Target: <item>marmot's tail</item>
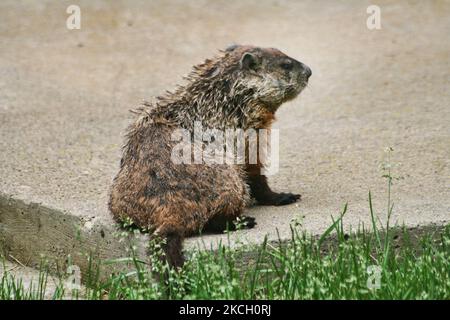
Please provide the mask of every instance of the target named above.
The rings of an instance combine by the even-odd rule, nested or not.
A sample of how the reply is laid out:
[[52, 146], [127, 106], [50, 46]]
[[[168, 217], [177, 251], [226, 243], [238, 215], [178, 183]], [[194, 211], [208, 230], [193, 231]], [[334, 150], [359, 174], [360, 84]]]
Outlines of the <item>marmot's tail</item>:
[[184, 238], [178, 234], [172, 233], [165, 236], [165, 244], [163, 245], [163, 249], [165, 254], [165, 258], [169, 265], [173, 268], [181, 268], [184, 263], [184, 259], [182, 251], [182, 245]]

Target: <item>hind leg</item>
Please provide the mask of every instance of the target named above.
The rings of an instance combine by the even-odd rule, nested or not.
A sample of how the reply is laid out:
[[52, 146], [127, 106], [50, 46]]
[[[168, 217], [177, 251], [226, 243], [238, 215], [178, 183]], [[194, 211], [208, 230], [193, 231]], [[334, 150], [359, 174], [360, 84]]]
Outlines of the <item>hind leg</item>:
[[222, 196], [218, 197], [212, 205], [211, 210], [212, 214], [208, 221], [203, 229], [207, 232], [220, 233], [227, 231], [232, 231], [236, 230], [238, 226], [251, 229], [256, 225], [255, 218], [242, 215], [245, 205], [245, 201], [242, 194], [231, 192], [225, 192]]
[[181, 194], [173, 195], [162, 197], [164, 206], [159, 206], [152, 216], [152, 224], [156, 227], [155, 231], [155, 235], [164, 239], [163, 250], [165, 254], [165, 261], [172, 267], [177, 268], [182, 267], [184, 263], [184, 259], [182, 251], [182, 246], [184, 238], [189, 235], [197, 233], [203, 227], [207, 220], [207, 209], [201, 203], [197, 203], [188, 199]]
[[235, 231], [238, 225], [242, 225], [244, 228], [249, 229], [254, 228], [257, 224], [254, 217], [244, 216], [236, 217], [233, 219], [232, 217], [228, 217], [224, 215], [218, 215], [210, 220], [205, 226], [204, 229], [206, 232], [217, 233], [222, 233], [225, 231]]

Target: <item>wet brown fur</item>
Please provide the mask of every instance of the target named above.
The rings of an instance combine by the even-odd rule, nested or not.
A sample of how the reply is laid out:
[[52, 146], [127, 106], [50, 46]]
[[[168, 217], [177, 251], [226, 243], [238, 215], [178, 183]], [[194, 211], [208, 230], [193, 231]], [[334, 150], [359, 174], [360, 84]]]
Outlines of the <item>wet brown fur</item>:
[[[309, 75], [305, 75], [306, 66], [275, 49], [266, 49], [248, 46], [232, 46], [214, 58], [194, 67], [185, 86], [179, 86], [176, 91], [157, 98], [155, 103], [147, 104], [135, 111], [139, 118], [129, 127], [119, 171], [113, 182], [110, 196], [109, 207], [115, 219], [119, 221], [129, 218], [140, 228], [149, 230], [166, 239], [165, 251], [169, 263], [173, 266], [180, 266], [184, 263], [181, 250], [184, 237], [196, 234], [202, 230], [224, 231], [226, 225], [240, 216], [252, 196], [262, 205], [280, 205], [297, 201], [299, 195], [272, 192], [268, 186], [266, 177], [260, 174], [261, 165], [236, 165], [216, 164], [210, 165], [188, 164], [176, 164], [171, 161], [172, 148], [177, 143], [170, 138], [173, 130], [180, 127], [192, 131], [195, 120], [201, 122], [203, 127], [220, 129], [233, 128], [249, 129], [270, 128], [276, 110], [282, 103], [295, 97], [305, 86]], [[291, 67], [282, 66], [286, 61]]]

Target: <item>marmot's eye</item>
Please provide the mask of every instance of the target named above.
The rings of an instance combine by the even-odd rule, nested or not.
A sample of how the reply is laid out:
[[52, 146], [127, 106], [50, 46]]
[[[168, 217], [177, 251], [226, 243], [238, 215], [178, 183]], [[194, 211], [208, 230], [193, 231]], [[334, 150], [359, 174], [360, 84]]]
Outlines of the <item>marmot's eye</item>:
[[290, 71], [293, 67], [293, 63], [291, 61], [287, 60], [287, 61], [282, 62], [280, 65], [282, 69]]

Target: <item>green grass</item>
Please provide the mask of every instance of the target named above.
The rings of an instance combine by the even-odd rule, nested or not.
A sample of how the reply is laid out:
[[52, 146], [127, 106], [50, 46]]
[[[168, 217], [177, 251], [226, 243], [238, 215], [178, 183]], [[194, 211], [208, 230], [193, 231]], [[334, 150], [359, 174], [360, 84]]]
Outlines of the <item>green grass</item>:
[[[388, 183], [387, 224], [382, 226], [373, 210], [370, 192], [368, 213], [372, 217], [371, 231], [362, 228], [356, 232], [344, 233], [343, 223], [347, 209], [346, 204], [340, 215], [320, 237], [312, 237], [300, 229], [295, 222], [291, 227], [291, 241], [268, 242], [266, 238], [261, 246], [248, 248], [244, 246], [234, 249], [227, 245], [220, 245], [216, 251], [195, 249], [189, 253], [189, 259], [180, 271], [170, 270], [166, 264], [161, 262], [161, 244], [154, 240], [149, 243], [151, 255], [148, 262], [140, 261], [134, 253], [134, 248], [130, 248], [131, 256], [111, 261], [103, 261], [99, 266], [90, 258], [90, 270], [84, 278], [86, 289], [79, 293], [73, 292], [72, 298], [95, 299], [450, 299], [450, 225], [434, 235], [429, 233], [416, 238], [404, 228], [392, 228], [389, 221], [393, 210], [390, 194], [393, 180], [389, 166], [385, 177]], [[47, 272], [44, 264], [40, 273], [38, 284], [26, 290], [20, 281], [7, 272], [0, 279], [0, 299], [43, 299], [47, 280]], [[107, 280], [99, 281], [100, 270], [105, 264], [128, 265], [128, 271], [111, 275]], [[70, 296], [61, 281], [52, 297], [58, 299]], [[378, 270], [378, 283], [374, 277], [370, 270]], [[155, 280], [154, 274], [167, 274], [159, 280]]]
[[[155, 284], [150, 287], [151, 277], [146, 270], [148, 266], [135, 261], [135, 268], [140, 275], [135, 282], [130, 282], [125, 275], [115, 277], [104, 288], [111, 299], [153, 299], [157, 298], [180, 299], [424, 299], [450, 299], [450, 230], [449, 226], [439, 236], [425, 235], [417, 241], [412, 241], [409, 232], [404, 229], [393, 232], [387, 229], [372, 233], [361, 231], [350, 235], [344, 234], [342, 220], [338, 219], [319, 240], [292, 228], [292, 238], [290, 242], [269, 243], [265, 240], [263, 245], [254, 249], [253, 259], [249, 260], [245, 250], [235, 250], [223, 245], [215, 254], [209, 251], [199, 250], [193, 252], [189, 261], [179, 273], [172, 272], [167, 285]], [[380, 273], [379, 288], [368, 289], [368, 267], [379, 267]], [[160, 265], [155, 271], [165, 271], [164, 266]], [[400, 238], [403, 242], [400, 247], [395, 244]]]
[[[166, 265], [160, 262], [156, 254], [152, 257], [154, 261], [152, 266], [132, 256], [108, 263], [130, 263], [134, 266], [129, 272], [117, 274], [102, 282], [98, 280], [97, 268], [88, 282], [90, 287], [80, 295], [88, 299], [268, 299], [450, 299], [450, 226], [437, 236], [423, 236], [417, 241], [411, 241], [409, 233], [405, 230], [401, 231], [402, 246], [395, 246], [397, 233], [379, 230], [377, 235], [373, 232], [362, 231], [349, 235], [345, 234], [342, 229], [342, 220], [338, 220], [330, 227], [334, 232], [325, 233], [323, 237], [318, 239], [292, 228], [292, 240], [288, 242], [270, 243], [265, 241], [263, 245], [254, 249], [251, 260], [245, 260], [250, 255], [243, 249], [236, 250], [224, 245], [216, 251], [195, 250], [190, 253], [190, 258], [180, 272], [171, 271], [166, 283], [154, 279], [152, 272], [164, 272], [168, 270]], [[42, 271], [37, 286], [26, 290], [18, 279], [7, 273], [0, 279], [0, 299], [43, 299], [47, 278], [46, 272]], [[367, 283], [370, 275], [367, 270], [371, 266], [380, 267], [380, 279], [379, 288], [368, 288]], [[54, 300], [65, 296], [64, 286], [60, 285], [53, 296]], [[154, 252], [159, 252], [158, 244], [154, 243]], [[335, 239], [329, 240], [332, 235]]]

